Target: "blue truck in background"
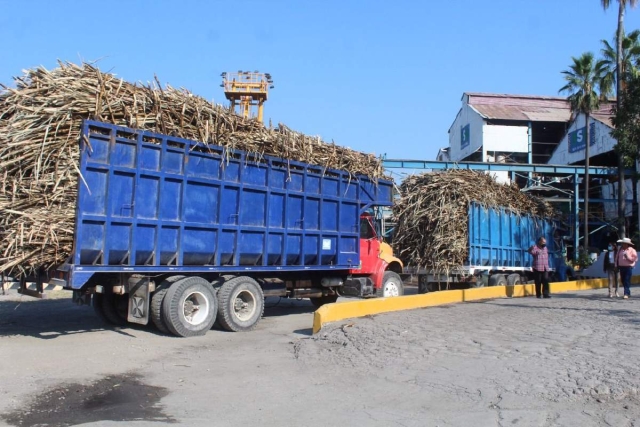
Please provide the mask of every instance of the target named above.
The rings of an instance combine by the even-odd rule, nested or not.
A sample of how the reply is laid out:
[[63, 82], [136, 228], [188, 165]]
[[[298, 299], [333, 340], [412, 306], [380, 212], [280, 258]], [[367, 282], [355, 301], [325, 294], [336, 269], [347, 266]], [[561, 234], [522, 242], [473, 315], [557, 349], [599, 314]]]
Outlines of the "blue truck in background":
[[517, 213], [501, 207], [487, 208], [476, 202], [471, 202], [468, 207], [468, 238], [467, 247], [468, 257], [464, 265], [445, 271], [405, 268], [405, 274], [417, 275], [418, 279], [418, 293], [425, 293], [453, 286], [474, 287], [514, 285], [526, 283], [532, 280], [532, 257], [527, 250], [541, 237], [546, 238], [549, 255], [550, 274], [554, 277], [560, 268], [565, 267], [562, 261], [562, 241], [559, 237], [559, 223], [553, 219], [536, 217]]
[[336, 301], [339, 295], [359, 297], [403, 295], [402, 264], [379, 236], [376, 210], [392, 204], [393, 183], [303, 163], [209, 145], [170, 136], [93, 121], [85, 121], [82, 129], [74, 242], [71, 258], [55, 271], [49, 282], [74, 291], [74, 301], [93, 305], [98, 316], [112, 324], [153, 322], [161, 331], [184, 337], [205, 334], [217, 320], [222, 327], [231, 331], [251, 330], [262, 317], [265, 296], [308, 298], [317, 306]]

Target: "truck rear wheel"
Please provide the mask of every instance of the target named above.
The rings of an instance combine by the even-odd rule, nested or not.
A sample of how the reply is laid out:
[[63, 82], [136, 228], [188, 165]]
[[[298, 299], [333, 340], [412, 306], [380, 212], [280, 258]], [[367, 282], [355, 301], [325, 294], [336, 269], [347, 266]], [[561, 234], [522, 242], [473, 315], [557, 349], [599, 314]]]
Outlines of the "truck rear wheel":
[[427, 281], [428, 277], [425, 275], [419, 275], [418, 278], [418, 294], [423, 294], [427, 293], [431, 291], [430, 286], [430, 282]]
[[511, 286], [515, 285], [519, 285], [522, 283], [520, 275], [516, 273], [514, 273], [507, 276], [507, 285]]
[[213, 326], [218, 306], [216, 297], [209, 282], [199, 277], [188, 277], [177, 281], [170, 286], [165, 295], [162, 304], [162, 316], [165, 326], [175, 335], [185, 337], [204, 335]]
[[163, 301], [166, 294], [171, 285], [177, 281], [186, 277], [184, 276], [171, 276], [164, 280], [160, 284], [156, 289], [151, 299], [150, 310], [150, 316], [153, 323], [160, 331], [167, 334], [171, 333], [164, 322], [162, 312], [163, 312], [162, 307]]
[[309, 298], [313, 306], [317, 309], [326, 304], [333, 303], [337, 302], [338, 296], [339, 295], [324, 295], [326, 296], [318, 297], [313, 297]]
[[264, 295], [262, 289], [254, 279], [246, 276], [240, 276], [232, 279], [224, 283], [218, 291], [219, 307], [217, 318], [220, 325], [226, 330], [234, 332], [248, 331], [254, 328], [263, 315], [264, 307]]
[[383, 282], [381, 288], [376, 290], [376, 297], [389, 297], [402, 296], [404, 293], [404, 289], [403, 282], [400, 276], [396, 273], [392, 271], [385, 271], [383, 278]]
[[105, 323], [116, 326], [125, 326], [127, 323], [127, 317], [126, 296], [109, 293], [105, 294], [101, 293], [93, 293], [93, 306], [97, 316]]
[[489, 286], [506, 286], [507, 284], [507, 280], [504, 274], [494, 274], [489, 277], [488, 287]]

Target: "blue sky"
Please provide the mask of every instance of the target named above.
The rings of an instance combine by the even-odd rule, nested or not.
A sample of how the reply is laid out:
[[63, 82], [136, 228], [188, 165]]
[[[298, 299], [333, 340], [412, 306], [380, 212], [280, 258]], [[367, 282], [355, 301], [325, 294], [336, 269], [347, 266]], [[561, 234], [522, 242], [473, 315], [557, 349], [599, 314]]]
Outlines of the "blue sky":
[[[599, 52], [601, 38], [612, 39], [617, 21], [617, 2], [605, 13], [599, 0], [503, 0], [413, 1], [347, 0], [141, 1], [0, 0], [0, 83], [9, 84], [23, 69], [41, 65], [53, 69], [58, 59], [75, 62], [100, 59], [99, 67], [130, 81], [151, 81], [155, 73], [162, 82], [186, 89], [219, 103], [226, 102], [219, 84], [221, 71], [258, 70], [272, 74], [276, 86], [265, 106], [265, 117], [303, 132], [359, 150], [405, 159], [435, 159], [438, 149], [449, 145], [447, 132], [460, 107], [463, 91], [556, 96], [563, 83], [560, 71], [567, 67], [571, 58], [589, 50]], [[626, 31], [640, 28], [640, 8], [627, 11]]]

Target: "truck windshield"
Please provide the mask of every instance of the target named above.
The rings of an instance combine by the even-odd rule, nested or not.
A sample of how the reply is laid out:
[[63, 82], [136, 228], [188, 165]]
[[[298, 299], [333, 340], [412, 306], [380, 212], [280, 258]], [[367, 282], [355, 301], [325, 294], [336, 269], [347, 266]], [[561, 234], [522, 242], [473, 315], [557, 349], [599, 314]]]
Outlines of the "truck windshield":
[[367, 218], [361, 218], [360, 221], [360, 238], [363, 239], [371, 239], [376, 237], [376, 234], [370, 222]]

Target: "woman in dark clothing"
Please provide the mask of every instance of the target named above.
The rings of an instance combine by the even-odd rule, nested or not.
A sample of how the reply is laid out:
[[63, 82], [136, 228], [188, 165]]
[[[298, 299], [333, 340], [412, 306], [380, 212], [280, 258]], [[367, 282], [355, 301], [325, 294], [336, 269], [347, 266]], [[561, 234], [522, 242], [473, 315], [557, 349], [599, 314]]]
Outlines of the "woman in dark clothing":
[[614, 286], [615, 288], [615, 297], [619, 297], [618, 288], [619, 284], [618, 277], [618, 269], [615, 265], [615, 261], [617, 253], [617, 247], [615, 242], [610, 242], [608, 246], [608, 250], [605, 254], [604, 263], [604, 272], [607, 273], [608, 280], [609, 298], [612, 298], [614, 295]]

